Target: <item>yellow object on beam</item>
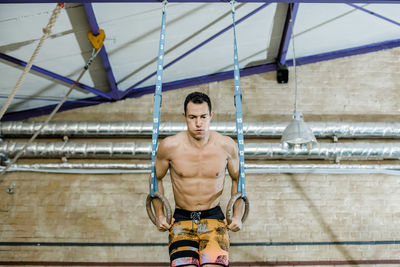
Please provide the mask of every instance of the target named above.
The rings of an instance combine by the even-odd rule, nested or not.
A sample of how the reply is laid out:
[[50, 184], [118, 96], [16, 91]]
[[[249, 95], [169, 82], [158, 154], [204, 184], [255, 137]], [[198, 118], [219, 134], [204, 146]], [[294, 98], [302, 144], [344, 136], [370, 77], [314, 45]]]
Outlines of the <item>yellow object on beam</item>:
[[93, 36], [95, 35], [91, 32], [88, 33], [88, 38], [92, 45], [96, 50], [99, 50], [103, 45], [105, 38], [105, 34], [104, 30], [100, 29], [99, 30], [99, 34], [95, 36]]

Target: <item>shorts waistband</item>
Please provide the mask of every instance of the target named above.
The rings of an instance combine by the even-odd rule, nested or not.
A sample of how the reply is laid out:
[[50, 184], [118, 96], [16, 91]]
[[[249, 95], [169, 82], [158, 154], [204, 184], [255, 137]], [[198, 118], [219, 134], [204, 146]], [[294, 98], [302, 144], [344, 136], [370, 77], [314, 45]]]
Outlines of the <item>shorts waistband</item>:
[[225, 217], [220, 206], [216, 206], [216, 207], [206, 210], [198, 211], [190, 211], [182, 209], [176, 208], [173, 216], [175, 219], [175, 221], [191, 220], [212, 219], [224, 220], [226, 218]]

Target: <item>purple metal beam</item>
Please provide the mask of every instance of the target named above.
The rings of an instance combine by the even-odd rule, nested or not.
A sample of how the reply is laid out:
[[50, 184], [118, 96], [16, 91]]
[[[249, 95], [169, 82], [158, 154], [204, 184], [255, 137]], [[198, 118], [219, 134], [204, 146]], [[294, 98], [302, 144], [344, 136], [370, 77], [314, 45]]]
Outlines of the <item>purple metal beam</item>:
[[[212, 82], [228, 80], [233, 78], [233, 70], [224, 72], [196, 77], [182, 80], [165, 83], [163, 83], [163, 91], [175, 90], [178, 89]], [[276, 63], [272, 63], [268, 64], [240, 69], [241, 77], [256, 74], [268, 72], [276, 70]], [[136, 89], [130, 92], [125, 98], [136, 98], [148, 94], [154, 93], [154, 85]]]
[[[23, 120], [29, 118], [41, 116], [50, 114], [54, 109], [57, 104], [50, 105], [21, 111], [6, 113], [0, 121], [14, 121]], [[72, 109], [90, 106], [110, 102], [110, 100], [98, 96], [94, 97], [80, 100], [66, 101], [61, 107], [58, 112], [64, 111]]]
[[[164, 70], [195, 51], [227, 31], [233, 27], [233, 23], [220, 31], [201, 43], [194, 47], [177, 58], [164, 66]], [[135, 88], [139, 85], [156, 75], [156, 71], [151, 74], [147, 76], [146, 77], [127, 89], [124, 93], [124, 97], [132, 93], [132, 91], [136, 90]], [[265, 3], [237, 21], [236, 24], [237, 25], [258, 12], [263, 9], [271, 3]]]
[[[391, 49], [396, 47], [400, 47], [400, 39], [393, 40], [387, 41], [357, 47], [334, 51], [300, 58], [296, 58], [296, 65], [304, 65], [344, 57], [358, 55], [387, 49]], [[207, 83], [226, 80], [233, 79], [233, 70], [229, 71], [214, 74], [201, 76], [167, 83], [163, 83], [163, 90], [172, 90]], [[242, 68], [240, 70], [241, 77], [263, 73], [274, 71], [276, 70], [276, 63], [270, 63], [257, 66]], [[154, 85], [150, 86], [139, 88], [132, 92], [126, 97], [138, 97], [144, 94], [135, 95], [141, 91], [145, 91], [149, 93], [154, 93]], [[286, 61], [290, 67], [293, 65], [293, 60]]]
[[384, 20], [388, 21], [389, 22], [398, 26], [400, 26], [400, 23], [397, 22], [381, 15], [364, 8], [356, 5], [354, 4], [349, 3], [348, 5], [372, 15]]
[[[400, 0], [237, 0], [237, 2], [242, 3], [364, 3], [387, 4], [400, 4]], [[117, 0], [113, 1], [109, 0], [66, 0], [65, 3], [160, 3], [160, 0]], [[60, 1], [52, 0], [0, 0], [0, 3], [57, 3]], [[171, 0], [168, 2], [179, 3], [225, 3], [229, 1], [225, 0]]]
[[[118, 89], [117, 85], [112, 69], [111, 65], [109, 61], [105, 46], [103, 44], [103, 46], [99, 53], [105, 70], [107, 75], [108, 81], [111, 88], [111, 94], [113, 99], [118, 100], [120, 99], [121, 93]], [[95, 16], [93, 8], [91, 3], [84, 3], [84, 6], [89, 22], [93, 35], [96, 36], [99, 34], [99, 28], [96, 17]]]
[[[31, 69], [35, 71], [45, 75], [63, 82], [72, 85], [75, 81], [63, 76], [50, 71], [46, 70], [35, 65], [33, 65]], [[75, 86], [90, 92], [107, 99], [111, 99], [110, 96], [106, 93], [100, 90], [86, 85], [81, 83], [79, 83]], [[25, 67], [27, 64], [26, 62], [10, 56], [0, 52], [0, 58], [18, 65]]]
[[[400, 47], [400, 39], [382, 42], [353, 48], [346, 49], [300, 58], [296, 58], [296, 65], [302, 65], [309, 64], [343, 57], [356, 55], [388, 49]], [[215, 74], [196, 77], [192, 78], [163, 84], [163, 90], [172, 90], [212, 82], [232, 79], [233, 71], [228, 71]], [[8, 113], [3, 116], [2, 121], [20, 120], [32, 117], [49, 114], [55, 106], [53, 105], [50, 106], [42, 107], [38, 109], [34, 109], [12, 113]], [[101, 98], [97, 97], [83, 100], [73, 101], [68, 101], [62, 106], [62, 110], [66, 110], [103, 103], [112, 102]], [[244, 76], [275, 71], [276, 67], [276, 63], [271, 63], [253, 67], [240, 69], [241, 76]], [[154, 94], [154, 85], [137, 89], [129, 94], [127, 98], [135, 98], [147, 94]], [[291, 59], [286, 63], [291, 66], [293, 63]]]
[[[233, 70], [224, 72], [181, 80], [163, 84], [163, 91], [175, 90], [186, 87], [217, 81], [232, 79], [233, 75]], [[49, 105], [43, 107], [21, 111], [8, 113], [4, 115], [1, 121], [8, 121], [23, 120], [28, 118], [40, 116], [48, 114], [54, 109], [55, 105]], [[98, 97], [96, 97], [73, 101], [68, 101], [64, 103], [59, 112], [103, 103], [112, 102]], [[276, 64], [268, 64], [240, 69], [241, 77], [261, 73], [270, 72], [276, 70]], [[154, 93], [154, 85], [145, 87], [139, 88], [130, 93], [126, 98], [137, 98], [144, 95]]]
[[295, 3], [293, 4], [289, 4], [288, 7], [284, 29], [280, 45], [277, 61], [279, 64], [284, 65], [286, 62], [286, 58], [287, 52], [291, 38], [295, 21], [296, 19], [299, 4]]

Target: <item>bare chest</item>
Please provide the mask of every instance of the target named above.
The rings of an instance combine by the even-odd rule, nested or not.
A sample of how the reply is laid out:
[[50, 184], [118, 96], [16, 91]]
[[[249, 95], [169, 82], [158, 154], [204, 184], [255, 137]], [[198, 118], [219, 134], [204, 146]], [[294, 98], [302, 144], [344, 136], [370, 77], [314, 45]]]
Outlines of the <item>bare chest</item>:
[[211, 147], [207, 149], [181, 149], [175, 154], [170, 163], [173, 174], [174, 172], [178, 177], [185, 178], [190, 178], [194, 177], [201, 178], [216, 178], [220, 177], [225, 174], [225, 170], [227, 163], [227, 154], [222, 150], [215, 147]]

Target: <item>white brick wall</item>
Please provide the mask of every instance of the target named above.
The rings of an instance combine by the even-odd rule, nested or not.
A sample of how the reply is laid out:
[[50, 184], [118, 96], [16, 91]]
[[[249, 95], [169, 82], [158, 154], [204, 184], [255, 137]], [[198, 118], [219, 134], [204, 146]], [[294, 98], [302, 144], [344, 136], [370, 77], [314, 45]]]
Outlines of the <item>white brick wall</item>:
[[[231, 235], [232, 243], [264, 242], [272, 244], [265, 246], [232, 246], [231, 251], [232, 262], [279, 261], [320, 261], [399, 260], [400, 244], [360, 244], [328, 245], [315, 242], [342, 242], [391, 241], [400, 240], [400, 196], [400, 178], [396, 176], [367, 174], [363, 175], [274, 174], [270, 175], [247, 175], [247, 192], [251, 202], [251, 212], [243, 230]], [[145, 212], [144, 203], [148, 190], [147, 175], [122, 174], [118, 175], [71, 175], [28, 173], [10, 173], [0, 185], [0, 242], [62, 242], [167, 243], [167, 234], [158, 232], [151, 224]], [[303, 111], [306, 121], [398, 121], [400, 108], [400, 67], [397, 60], [400, 50], [396, 48], [358, 56], [344, 58], [298, 67], [299, 108]], [[96, 247], [0, 246], [0, 261], [38, 261], [135, 262], [168, 262], [167, 247]], [[266, 73], [242, 78], [244, 113], [245, 121], [289, 121], [293, 110], [294, 83], [292, 70], [289, 85], [276, 84], [275, 73]], [[152, 121], [153, 95], [64, 112], [57, 115], [55, 120], [78, 121]], [[233, 93], [233, 81], [229, 80], [163, 93], [162, 121], [182, 121], [183, 103], [184, 97], [193, 90], [200, 90], [209, 94], [213, 102], [216, 121], [234, 120]], [[15, 194], [11, 195], [4, 192], [11, 181], [16, 181]], [[166, 185], [168, 198], [173, 203], [170, 184], [167, 179]], [[230, 193], [226, 189], [222, 205], [224, 210]], [[282, 245], [282, 242], [294, 242], [294, 245]], [[231, 186], [227, 176], [226, 188]]]

